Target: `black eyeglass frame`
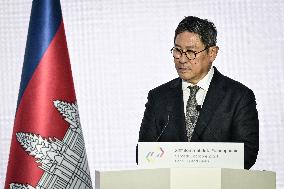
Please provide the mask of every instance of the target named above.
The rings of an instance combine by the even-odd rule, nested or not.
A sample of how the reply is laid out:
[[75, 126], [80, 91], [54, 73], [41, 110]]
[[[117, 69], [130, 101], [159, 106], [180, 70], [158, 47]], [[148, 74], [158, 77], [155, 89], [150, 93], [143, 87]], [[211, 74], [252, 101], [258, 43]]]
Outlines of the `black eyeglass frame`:
[[[209, 48], [211, 47], [209, 46], [207, 47], [202, 50], [197, 52], [195, 51], [189, 50], [183, 51], [180, 49], [176, 47], [174, 47], [170, 50], [171, 52], [171, 54], [173, 54], [173, 50], [175, 49], [179, 51], [180, 53], [180, 57], [178, 58], [176, 59], [180, 59], [179, 58], [182, 57], [182, 56], [184, 53], [189, 60], [194, 60], [196, 57], [196, 55], [208, 49]], [[189, 52], [194, 54], [194, 58], [189, 58], [187, 54]], [[175, 58], [177, 57], [172, 56]]]

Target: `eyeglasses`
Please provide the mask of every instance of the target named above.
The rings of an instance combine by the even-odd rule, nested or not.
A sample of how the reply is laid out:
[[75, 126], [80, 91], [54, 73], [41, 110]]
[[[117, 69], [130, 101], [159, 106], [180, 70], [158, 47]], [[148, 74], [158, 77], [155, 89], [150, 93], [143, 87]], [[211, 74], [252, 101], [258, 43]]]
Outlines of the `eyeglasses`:
[[184, 52], [186, 56], [189, 60], [194, 60], [196, 57], [196, 55], [204, 51], [210, 47], [207, 47], [204, 49], [198, 52], [197, 52], [190, 50], [186, 50], [185, 52], [180, 49], [176, 47], [174, 47], [171, 50], [172, 55], [173, 53], [173, 57], [179, 59], [182, 55]]

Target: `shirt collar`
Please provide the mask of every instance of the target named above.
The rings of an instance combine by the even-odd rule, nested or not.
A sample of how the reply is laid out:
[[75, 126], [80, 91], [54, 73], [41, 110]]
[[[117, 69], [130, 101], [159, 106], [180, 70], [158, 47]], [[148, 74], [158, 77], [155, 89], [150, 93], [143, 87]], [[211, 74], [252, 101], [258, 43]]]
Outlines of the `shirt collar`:
[[[209, 71], [206, 75], [206, 76], [201, 79], [196, 85], [203, 89], [203, 90], [208, 91], [209, 86], [214, 74], [214, 69], [212, 65]], [[183, 80], [182, 81], [182, 90], [186, 90], [189, 86], [193, 86], [194, 85], [190, 83]]]

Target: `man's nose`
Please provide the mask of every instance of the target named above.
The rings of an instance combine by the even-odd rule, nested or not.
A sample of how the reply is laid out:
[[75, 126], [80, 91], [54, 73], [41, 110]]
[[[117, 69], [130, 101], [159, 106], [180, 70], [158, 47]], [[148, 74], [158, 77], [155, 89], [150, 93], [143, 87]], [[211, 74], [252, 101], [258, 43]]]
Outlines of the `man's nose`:
[[179, 57], [179, 62], [183, 64], [188, 62], [189, 60], [186, 55], [186, 53], [182, 53], [180, 59]]

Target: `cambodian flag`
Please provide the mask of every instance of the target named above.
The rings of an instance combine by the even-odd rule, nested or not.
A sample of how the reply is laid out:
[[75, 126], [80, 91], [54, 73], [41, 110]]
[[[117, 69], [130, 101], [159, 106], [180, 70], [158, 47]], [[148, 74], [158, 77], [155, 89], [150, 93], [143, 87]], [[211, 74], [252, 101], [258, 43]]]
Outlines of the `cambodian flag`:
[[60, 0], [34, 0], [32, 6], [29, 28], [19, 93], [9, 158], [7, 173], [6, 178], [5, 189], [27, 188], [46, 189], [59, 189], [74, 188], [87, 189], [92, 188], [92, 184], [90, 176], [83, 137], [81, 128], [72, 75], [66, 40], [60, 4]]

